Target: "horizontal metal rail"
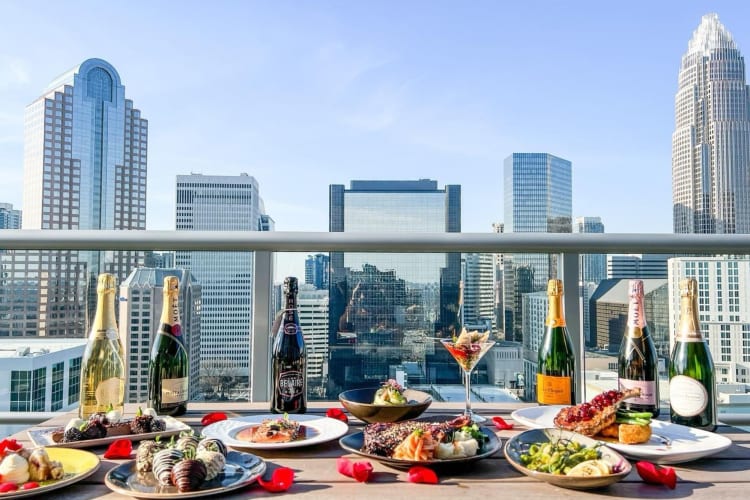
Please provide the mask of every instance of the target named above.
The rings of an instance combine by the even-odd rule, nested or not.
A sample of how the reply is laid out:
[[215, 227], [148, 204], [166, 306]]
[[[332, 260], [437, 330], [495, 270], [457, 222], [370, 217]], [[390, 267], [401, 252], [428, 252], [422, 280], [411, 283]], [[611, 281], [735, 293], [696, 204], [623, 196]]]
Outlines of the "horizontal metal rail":
[[484, 233], [352, 232], [290, 232], [226, 231], [182, 231], [44, 230], [1, 230], [0, 235], [0, 249], [25, 250], [173, 250], [305, 252], [309, 251], [380, 252], [465, 252], [510, 253], [539, 252], [562, 253], [715, 253], [750, 254], [750, 235], [713, 235], [646, 233], [569, 234], [551, 233]]

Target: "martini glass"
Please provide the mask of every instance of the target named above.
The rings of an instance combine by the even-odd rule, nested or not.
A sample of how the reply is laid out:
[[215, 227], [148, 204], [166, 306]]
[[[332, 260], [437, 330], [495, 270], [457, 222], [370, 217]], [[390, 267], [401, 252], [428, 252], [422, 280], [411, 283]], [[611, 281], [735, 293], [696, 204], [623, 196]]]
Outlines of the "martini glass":
[[490, 348], [495, 344], [495, 340], [486, 340], [479, 342], [467, 342], [455, 341], [447, 339], [441, 339], [442, 344], [451, 354], [463, 371], [464, 375], [466, 396], [466, 405], [464, 415], [470, 418], [472, 422], [485, 422], [485, 418], [472, 412], [470, 398], [471, 373], [474, 369], [479, 361]]

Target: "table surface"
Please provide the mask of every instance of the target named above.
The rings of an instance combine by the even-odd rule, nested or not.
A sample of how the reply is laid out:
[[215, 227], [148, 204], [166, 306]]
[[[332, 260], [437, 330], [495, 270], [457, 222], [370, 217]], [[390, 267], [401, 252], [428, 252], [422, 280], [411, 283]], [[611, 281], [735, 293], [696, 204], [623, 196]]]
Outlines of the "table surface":
[[[585, 496], [592, 497], [673, 498], [747, 498], [750, 490], [750, 433], [722, 424], [716, 431], [734, 441], [729, 449], [715, 456], [675, 466], [678, 478], [677, 489], [671, 490], [663, 486], [645, 484], [634, 470], [623, 481], [603, 489], [585, 492], [562, 489], [527, 477], [513, 469], [500, 450], [491, 457], [478, 461], [467, 471], [439, 471], [440, 485], [410, 484], [405, 471], [392, 468], [373, 460], [374, 479], [364, 485], [337, 472], [336, 459], [341, 456], [362, 459], [343, 450], [336, 441], [308, 447], [272, 451], [260, 450], [254, 452], [268, 462], [269, 469], [278, 466], [291, 467], [295, 472], [295, 483], [287, 493], [306, 498], [406, 498], [410, 497], [451, 498], [487, 498], [500, 495], [507, 498], [532, 498]], [[107, 472], [124, 461], [103, 459], [104, 447], [90, 449], [101, 458], [101, 466], [95, 474], [75, 484], [51, 493], [55, 499], [130, 498], [113, 492], [103, 483]], [[223, 411], [230, 417], [269, 413], [266, 405], [247, 403], [191, 403], [187, 414], [179, 418], [200, 433], [202, 416], [211, 411]], [[529, 404], [507, 405], [479, 404], [474, 407], [476, 412], [488, 416], [501, 416], [511, 421], [509, 415], [515, 409]], [[275, 496], [255, 484], [219, 498], [245, 498]], [[458, 413], [461, 405], [434, 403], [425, 415]], [[61, 414], [39, 426], [64, 426], [73, 415]], [[517, 424], [513, 430], [495, 431], [503, 443], [525, 428]], [[311, 414], [324, 414], [326, 409], [339, 403], [314, 403], [307, 411]], [[28, 446], [32, 446], [24, 430], [12, 436]], [[363, 423], [350, 419], [350, 433], [362, 431]], [[127, 405], [125, 415], [133, 415], [135, 405]]]

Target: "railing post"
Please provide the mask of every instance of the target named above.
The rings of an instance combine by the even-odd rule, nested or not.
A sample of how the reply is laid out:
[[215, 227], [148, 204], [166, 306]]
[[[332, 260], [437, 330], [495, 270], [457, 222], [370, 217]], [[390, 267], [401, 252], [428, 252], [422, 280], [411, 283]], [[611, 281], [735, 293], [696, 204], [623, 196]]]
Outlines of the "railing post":
[[563, 282], [563, 288], [565, 295], [564, 303], [566, 324], [571, 337], [577, 361], [578, 371], [576, 379], [576, 393], [579, 403], [586, 400], [584, 376], [584, 351], [585, 343], [583, 337], [581, 310], [579, 296], [579, 260], [580, 254], [566, 252], [561, 254], [562, 268], [560, 275]]
[[251, 402], [269, 401], [270, 387], [269, 375], [270, 371], [270, 332], [272, 321], [271, 301], [273, 281], [273, 252], [265, 251], [254, 251], [253, 301], [251, 343], [250, 376], [249, 398]]

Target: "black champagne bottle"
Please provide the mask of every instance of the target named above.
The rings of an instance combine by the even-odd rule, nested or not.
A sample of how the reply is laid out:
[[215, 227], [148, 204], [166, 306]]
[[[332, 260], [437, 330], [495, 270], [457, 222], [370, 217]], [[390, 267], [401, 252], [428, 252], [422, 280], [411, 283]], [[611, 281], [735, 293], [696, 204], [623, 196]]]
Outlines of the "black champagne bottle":
[[306, 357], [304, 340], [297, 308], [297, 302], [298, 282], [296, 277], [286, 277], [284, 284], [284, 308], [281, 314], [278, 330], [275, 334], [272, 353], [272, 378], [271, 413], [305, 413], [307, 397]]

